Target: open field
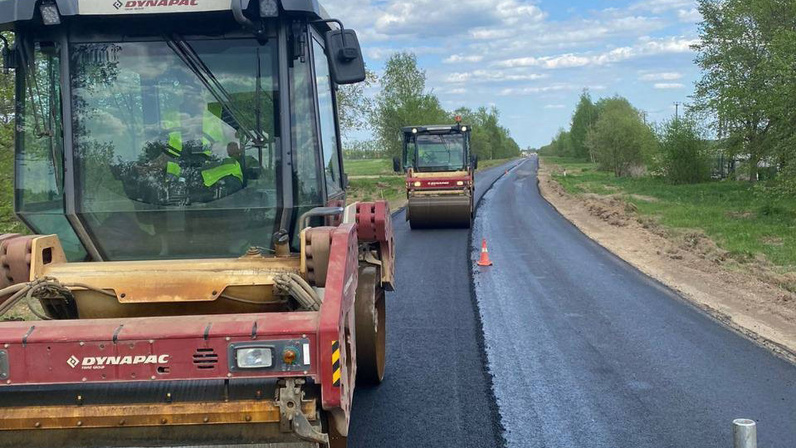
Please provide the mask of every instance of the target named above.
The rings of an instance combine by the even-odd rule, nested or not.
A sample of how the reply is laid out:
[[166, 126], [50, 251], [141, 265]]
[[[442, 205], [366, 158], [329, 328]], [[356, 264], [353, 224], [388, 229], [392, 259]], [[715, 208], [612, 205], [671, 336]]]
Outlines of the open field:
[[634, 207], [640, 215], [649, 217], [666, 228], [684, 230], [700, 229], [730, 256], [741, 262], [762, 257], [784, 270], [796, 270], [796, 199], [773, 201], [761, 195], [754, 185], [744, 182], [727, 181], [688, 185], [672, 185], [659, 178], [616, 178], [610, 173], [597, 171], [594, 164], [555, 157], [544, 157], [543, 162], [559, 167], [552, 176], [567, 192], [582, 195], [619, 196]]
[[394, 175], [398, 174], [393, 171], [392, 161], [388, 159], [365, 159], [363, 160], [346, 160], [344, 164], [345, 170], [349, 177], [384, 175]]

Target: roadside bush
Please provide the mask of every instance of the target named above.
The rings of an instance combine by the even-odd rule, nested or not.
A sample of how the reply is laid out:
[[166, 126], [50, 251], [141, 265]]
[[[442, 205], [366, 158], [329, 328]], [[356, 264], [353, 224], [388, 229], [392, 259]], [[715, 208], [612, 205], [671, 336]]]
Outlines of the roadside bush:
[[668, 181], [674, 184], [694, 184], [709, 181], [711, 172], [710, 161], [710, 148], [709, 143], [704, 137], [698, 123], [689, 117], [681, 119], [673, 119], [663, 124], [659, 132], [659, 159], [662, 172]]
[[654, 133], [643, 121], [640, 114], [626, 99], [618, 97], [601, 100], [598, 104], [600, 111], [600, 117], [587, 135], [586, 144], [601, 170], [613, 172], [617, 177], [625, 177], [643, 174], [643, 168], [655, 152], [657, 142]]

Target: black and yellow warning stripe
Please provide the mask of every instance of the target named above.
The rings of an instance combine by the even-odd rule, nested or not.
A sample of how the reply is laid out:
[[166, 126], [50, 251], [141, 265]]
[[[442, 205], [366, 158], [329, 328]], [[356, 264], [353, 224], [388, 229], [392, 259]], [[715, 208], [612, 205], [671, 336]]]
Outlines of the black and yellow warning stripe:
[[332, 354], [333, 374], [332, 378], [334, 387], [340, 387], [341, 381], [341, 362], [340, 357], [341, 357], [339, 341], [332, 341]]

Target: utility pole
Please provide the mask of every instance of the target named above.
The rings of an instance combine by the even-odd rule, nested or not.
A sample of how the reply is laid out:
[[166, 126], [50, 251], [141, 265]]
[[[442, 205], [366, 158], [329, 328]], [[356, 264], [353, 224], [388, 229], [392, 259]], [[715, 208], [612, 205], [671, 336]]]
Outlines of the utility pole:
[[676, 121], [679, 121], [679, 108], [682, 103], [680, 102], [675, 102], [674, 104], [676, 108], [676, 115], [675, 117]]

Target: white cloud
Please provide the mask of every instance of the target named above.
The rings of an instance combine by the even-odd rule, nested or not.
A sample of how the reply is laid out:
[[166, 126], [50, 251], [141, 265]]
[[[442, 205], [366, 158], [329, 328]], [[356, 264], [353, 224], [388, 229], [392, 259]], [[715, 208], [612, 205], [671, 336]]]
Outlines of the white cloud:
[[696, 44], [697, 40], [681, 38], [672, 38], [658, 39], [642, 38], [635, 45], [616, 48], [603, 53], [595, 54], [565, 54], [556, 56], [515, 58], [500, 62], [496, 65], [503, 67], [539, 67], [549, 69], [555, 69], [581, 67], [596, 65], [606, 65], [646, 56], [652, 56], [670, 53], [683, 53], [691, 51], [691, 45]]
[[641, 10], [651, 12], [655, 14], [659, 14], [671, 10], [694, 6], [695, 2], [694, 0], [642, 0], [630, 6], [629, 10]]
[[544, 109], [565, 109], [566, 107], [565, 105], [561, 104], [548, 104], [544, 106]]
[[684, 84], [678, 83], [656, 83], [653, 87], [658, 90], [660, 90], [681, 89], [685, 87]]
[[481, 55], [466, 55], [457, 54], [449, 56], [442, 62], [448, 64], [461, 63], [476, 63], [480, 62], [485, 58]]
[[530, 81], [542, 79], [547, 77], [547, 75], [532, 73], [509, 72], [501, 70], [477, 70], [469, 72], [453, 72], [444, 80], [449, 83], [463, 83], [467, 82], [484, 83]]
[[450, 94], [454, 94], [459, 95], [467, 93], [467, 89], [461, 88], [455, 88], [457, 89], [453, 89], [448, 92]]
[[381, 33], [389, 35], [448, 36], [463, 34], [469, 29], [480, 27], [501, 26], [511, 26], [521, 22], [541, 22], [546, 16], [538, 6], [521, 2], [517, 0], [503, 0], [496, 3], [489, 0], [459, 0], [454, 4], [440, 8], [439, 0], [390, 0], [375, 20], [375, 29]]
[[701, 13], [695, 8], [689, 9], [680, 9], [677, 11], [677, 15], [680, 22], [685, 23], [698, 23], [703, 21], [703, 17]]
[[639, 79], [642, 81], [675, 81], [683, 78], [683, 74], [676, 72], [662, 72], [660, 73], [647, 73], [642, 75]]
[[[498, 95], [503, 96], [530, 95], [534, 94], [565, 91], [573, 91], [582, 90], [585, 86], [573, 84], [562, 84], [556, 84], [545, 86], [524, 87], [518, 88], [507, 88], [500, 91]], [[600, 85], [595, 85], [593, 86], [588, 86], [587, 89], [594, 91], [604, 90], [608, 87]]]

